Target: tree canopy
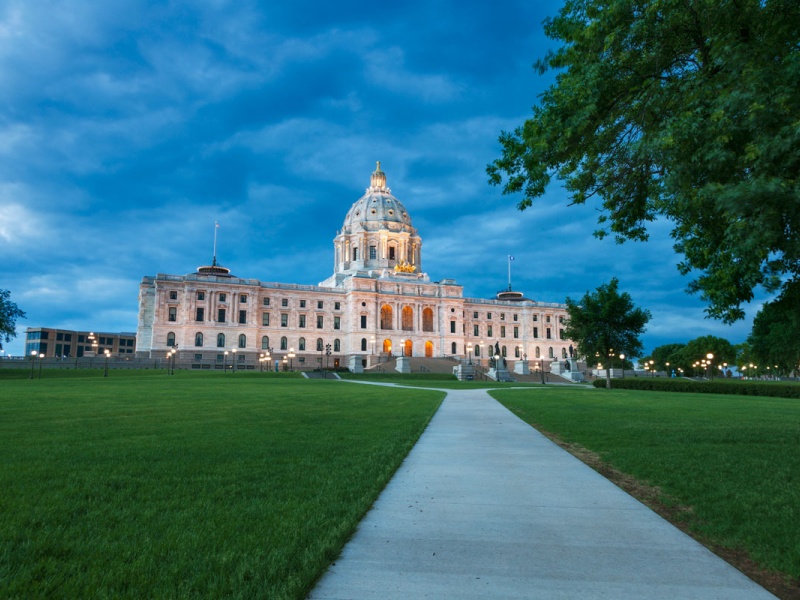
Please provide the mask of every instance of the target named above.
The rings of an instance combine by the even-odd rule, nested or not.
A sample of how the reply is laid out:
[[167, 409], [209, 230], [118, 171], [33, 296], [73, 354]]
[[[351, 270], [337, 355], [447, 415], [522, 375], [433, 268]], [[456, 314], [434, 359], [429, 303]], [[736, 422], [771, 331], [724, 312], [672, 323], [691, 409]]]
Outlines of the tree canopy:
[[25, 318], [25, 313], [19, 309], [15, 303], [10, 300], [10, 292], [6, 290], [0, 290], [0, 349], [3, 349], [3, 340], [7, 343], [16, 336], [16, 320], [19, 318]]
[[759, 364], [776, 368], [783, 373], [787, 373], [797, 369], [800, 364], [800, 289], [794, 287], [788, 289], [777, 299], [764, 305], [754, 319], [752, 330], [748, 340], [753, 359]]
[[619, 282], [615, 277], [610, 282], [602, 285], [593, 293], [587, 292], [578, 303], [567, 296], [566, 300], [568, 317], [565, 327], [564, 336], [576, 342], [579, 355], [585, 357], [589, 364], [598, 363], [605, 363], [607, 387], [611, 387], [610, 372], [611, 362], [623, 354], [628, 358], [639, 356], [643, 347], [638, 337], [645, 331], [645, 327], [651, 316], [648, 310], [635, 307], [629, 293], [619, 293]]
[[759, 285], [771, 293], [800, 283], [800, 167], [800, 94], [796, 93], [800, 72], [800, 2], [790, 0], [567, 0], [558, 15], [544, 22], [545, 34], [563, 45], [535, 63], [540, 73], [556, 70], [556, 82], [541, 95], [531, 118], [513, 132], [501, 133], [502, 156], [487, 167], [491, 184], [503, 185], [504, 194], [524, 193], [518, 207], [523, 210], [544, 194], [553, 177], [562, 180], [575, 205], [597, 200], [602, 206], [597, 236], [613, 235], [617, 242], [648, 239], [648, 223], [660, 217], [671, 221], [675, 250], [683, 256], [678, 265], [681, 274], [693, 276], [687, 290], [701, 293], [708, 314], [729, 323], [744, 317], [743, 303], [750, 301]]

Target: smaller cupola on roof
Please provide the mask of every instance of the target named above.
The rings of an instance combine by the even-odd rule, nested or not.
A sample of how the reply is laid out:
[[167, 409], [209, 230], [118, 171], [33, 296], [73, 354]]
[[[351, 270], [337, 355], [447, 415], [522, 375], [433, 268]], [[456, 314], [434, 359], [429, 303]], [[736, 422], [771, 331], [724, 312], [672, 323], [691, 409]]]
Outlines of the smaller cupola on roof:
[[371, 183], [369, 191], [375, 191], [382, 192], [391, 193], [389, 189], [386, 186], [386, 177], [385, 173], [381, 170], [380, 161], [377, 161], [377, 165], [376, 170], [372, 173], [371, 178]]

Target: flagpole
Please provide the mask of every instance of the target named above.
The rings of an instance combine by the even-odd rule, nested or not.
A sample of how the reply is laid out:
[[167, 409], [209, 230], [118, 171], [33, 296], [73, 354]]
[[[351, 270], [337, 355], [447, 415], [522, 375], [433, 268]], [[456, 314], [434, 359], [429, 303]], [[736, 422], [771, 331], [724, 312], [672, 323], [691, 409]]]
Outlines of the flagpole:
[[215, 220], [214, 237], [213, 256], [212, 265], [216, 267], [216, 257], [217, 237], [217, 231], [219, 228], [219, 224]]
[[511, 262], [512, 258], [511, 255], [508, 255], [508, 290], [511, 291]]

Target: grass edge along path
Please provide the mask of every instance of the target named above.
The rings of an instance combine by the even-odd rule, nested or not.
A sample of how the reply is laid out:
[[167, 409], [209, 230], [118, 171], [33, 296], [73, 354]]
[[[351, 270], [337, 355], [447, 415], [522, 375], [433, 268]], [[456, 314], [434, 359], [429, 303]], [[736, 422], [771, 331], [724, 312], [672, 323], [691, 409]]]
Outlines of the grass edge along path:
[[[800, 514], [800, 483], [796, 477], [800, 466], [800, 405], [796, 400], [711, 395], [601, 390], [575, 394], [575, 390], [553, 389], [531, 392], [490, 390], [490, 394], [520, 418], [781, 599], [800, 600], [800, 580], [796, 571], [800, 562]], [[742, 523], [742, 519], [755, 519], [758, 512], [737, 505], [770, 507], [773, 513], [758, 516], [761, 522]], [[781, 569], [773, 559], [780, 553], [792, 554]], [[736, 529], [741, 526], [748, 531], [743, 534]]]
[[224, 375], [183, 373], [172, 377], [54, 378], [38, 381], [1, 381], [0, 406], [0, 598], [82, 597], [131, 598], [153, 597], [303, 598], [328, 568], [433, 417], [446, 393], [348, 384], [340, 382], [266, 378], [253, 374]]

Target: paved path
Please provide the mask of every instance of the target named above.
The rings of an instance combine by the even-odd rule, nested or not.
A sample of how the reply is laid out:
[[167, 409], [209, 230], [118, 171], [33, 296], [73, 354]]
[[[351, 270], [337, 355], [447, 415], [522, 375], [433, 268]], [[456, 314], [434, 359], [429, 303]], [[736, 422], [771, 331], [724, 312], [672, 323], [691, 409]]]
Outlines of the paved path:
[[775, 597], [523, 422], [481, 390], [450, 392], [424, 434], [369, 512], [339, 558], [309, 596], [313, 599], [505, 599], [680, 599], [757, 600]]

